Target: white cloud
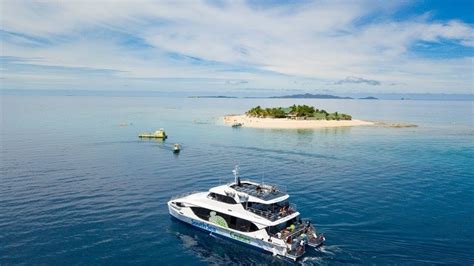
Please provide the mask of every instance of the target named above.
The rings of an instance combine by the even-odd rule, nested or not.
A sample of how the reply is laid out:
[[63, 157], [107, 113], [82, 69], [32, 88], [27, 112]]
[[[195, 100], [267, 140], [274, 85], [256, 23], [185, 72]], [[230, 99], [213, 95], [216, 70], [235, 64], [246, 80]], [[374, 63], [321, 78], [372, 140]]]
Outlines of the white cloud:
[[[313, 86], [317, 89], [345, 78], [354, 76], [367, 80], [376, 80], [382, 83], [377, 90], [413, 90], [428, 92], [465, 92], [473, 89], [473, 59], [468, 57], [450, 58], [426, 58], [410, 51], [417, 42], [437, 43], [447, 40], [468, 47], [474, 46], [474, 30], [472, 26], [457, 20], [434, 22], [425, 14], [401, 21], [395, 21], [386, 16], [399, 8], [400, 3], [392, 3], [388, 6], [372, 1], [347, 2], [333, 1], [323, 1], [289, 7], [284, 5], [271, 8], [254, 8], [241, 1], [231, 2], [223, 6], [217, 6], [198, 1], [113, 1], [109, 0], [93, 1], [6, 1], [2, 2], [1, 30], [22, 34], [2, 42], [2, 55], [39, 59], [31, 63], [42, 65], [117, 70], [119, 78], [216, 78], [224, 80], [246, 80], [252, 86], [299, 86], [292, 81], [296, 79], [311, 79]], [[123, 40], [130, 37], [142, 41], [146, 48], [132, 45]], [[198, 58], [194, 61], [171, 57], [170, 53]], [[372, 23], [364, 18], [376, 15], [385, 18]], [[43, 45], [35, 45], [35, 38], [48, 41]], [[356, 86], [367, 86], [367, 90], [376, 89], [368, 84], [361, 83]], [[349, 89], [353, 84], [336, 86]], [[383, 86], [396, 83], [398, 86]], [[18, 73], [15, 80], [19, 82]]]
[[348, 84], [369, 84], [367, 85], [377, 86], [381, 84], [379, 81], [375, 80], [369, 80], [359, 77], [345, 77], [347, 78], [338, 81], [334, 83], [335, 85]]

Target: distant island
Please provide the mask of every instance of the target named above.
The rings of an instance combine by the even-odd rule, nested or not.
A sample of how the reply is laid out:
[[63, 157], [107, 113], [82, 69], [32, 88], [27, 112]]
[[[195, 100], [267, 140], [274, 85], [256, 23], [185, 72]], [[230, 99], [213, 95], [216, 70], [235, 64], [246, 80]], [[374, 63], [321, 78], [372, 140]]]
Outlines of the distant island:
[[281, 96], [277, 96], [267, 97], [270, 98], [284, 98], [299, 99], [303, 98], [304, 99], [308, 98], [315, 99], [354, 99], [351, 97], [342, 97], [333, 95], [323, 94], [314, 94], [307, 93], [303, 94], [297, 94]]
[[224, 124], [237, 125], [244, 127], [263, 128], [288, 129], [304, 129], [334, 127], [363, 126], [361, 125], [374, 125], [374, 123], [366, 121], [352, 119], [351, 115], [336, 112], [330, 113], [323, 109], [319, 109], [306, 105], [294, 105], [285, 108], [281, 107], [263, 108], [259, 106], [250, 109], [243, 115], [228, 115], [224, 117]]
[[219, 95], [217, 96], [188, 96], [188, 98], [237, 98], [239, 97], [229, 96], [223, 96]]
[[[242, 98], [259, 98], [280, 99], [356, 99], [351, 97], [338, 96], [327, 94], [317, 94], [305, 93], [303, 94], [296, 94], [290, 95], [276, 96], [244, 97]], [[211, 95], [205, 95], [203, 96], [188, 96], [188, 98], [221, 98], [219, 99], [226, 98], [240, 98], [235, 96]], [[367, 97], [359, 98], [358, 99], [371, 100], [377, 100], [378, 98], [370, 96]]]

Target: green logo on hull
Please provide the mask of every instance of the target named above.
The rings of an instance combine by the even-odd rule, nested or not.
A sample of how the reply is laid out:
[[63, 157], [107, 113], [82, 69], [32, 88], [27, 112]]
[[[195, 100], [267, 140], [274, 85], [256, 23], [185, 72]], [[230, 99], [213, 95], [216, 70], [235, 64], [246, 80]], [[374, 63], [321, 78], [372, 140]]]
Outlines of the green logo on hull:
[[230, 236], [235, 239], [240, 241], [243, 242], [250, 244], [251, 243], [251, 239], [242, 235], [231, 232], [230, 231]]

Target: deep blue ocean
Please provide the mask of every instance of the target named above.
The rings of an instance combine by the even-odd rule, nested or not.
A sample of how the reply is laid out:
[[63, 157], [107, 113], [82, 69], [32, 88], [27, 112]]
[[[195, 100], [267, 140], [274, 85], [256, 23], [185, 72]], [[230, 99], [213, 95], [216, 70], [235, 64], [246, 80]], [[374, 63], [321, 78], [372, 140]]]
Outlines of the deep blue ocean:
[[[327, 240], [323, 248], [308, 251], [305, 258], [296, 262], [304, 264], [474, 264], [474, 114], [472, 101], [327, 100], [259, 99], [197, 99], [185, 98], [86, 96], [6, 96], [1, 97], [0, 214], [0, 265], [26, 264], [75, 265], [159, 264], [165, 265], [250, 264], [288, 264], [292, 262], [215, 237], [171, 220], [166, 205], [171, 196], [189, 191], [203, 191], [212, 186], [231, 181], [233, 166], [239, 163], [243, 177], [286, 186], [292, 200], [304, 217], [310, 218]], [[418, 124], [417, 128], [362, 127], [310, 130], [233, 129], [220, 123], [219, 117], [231, 113], [241, 113], [254, 106], [287, 106], [304, 103], [328, 110], [348, 113], [358, 119]], [[137, 133], [163, 128], [170, 135], [166, 142], [138, 140]], [[170, 149], [173, 143], [182, 143], [183, 151], [175, 156]]]

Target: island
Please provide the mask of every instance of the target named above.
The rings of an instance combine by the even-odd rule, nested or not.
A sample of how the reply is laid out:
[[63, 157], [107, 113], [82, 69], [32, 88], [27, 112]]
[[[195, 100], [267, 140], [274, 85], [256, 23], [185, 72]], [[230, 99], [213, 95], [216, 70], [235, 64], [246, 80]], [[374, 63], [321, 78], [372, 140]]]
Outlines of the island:
[[[234, 99], [238, 98], [251, 99], [265, 98], [266, 99], [348, 99], [353, 100], [356, 98], [342, 96], [338, 96], [327, 94], [318, 94], [305, 93], [301, 94], [298, 94], [278, 96], [251, 96], [239, 97], [235, 96], [215, 95], [208, 95], [186, 96], [189, 98], [205, 98], [226, 99]], [[378, 98], [370, 96], [366, 97], [359, 98], [357, 99], [370, 100], [378, 100]]]
[[237, 98], [239, 97], [231, 96], [224, 96], [220, 95], [214, 96], [210, 95], [212, 96], [188, 96], [188, 98], [211, 98], [226, 99], [232, 99]]
[[378, 100], [378, 98], [372, 96], [368, 96], [368, 97], [359, 98], [359, 99], [364, 100]]
[[306, 129], [317, 128], [336, 127], [363, 126], [374, 125], [375, 123], [367, 121], [357, 120], [353, 119], [351, 115], [336, 112], [330, 113], [323, 109], [318, 109], [312, 106], [304, 105], [295, 105], [285, 108], [281, 107], [263, 108], [259, 106], [252, 108], [242, 115], [226, 115], [224, 118], [224, 124], [239, 125], [243, 127], [260, 128], [289, 129]]
[[281, 98], [300, 99], [354, 99], [350, 97], [342, 97], [333, 95], [325, 94], [314, 94], [306, 93], [304, 94], [299, 94], [280, 96], [273, 96], [268, 98]]

